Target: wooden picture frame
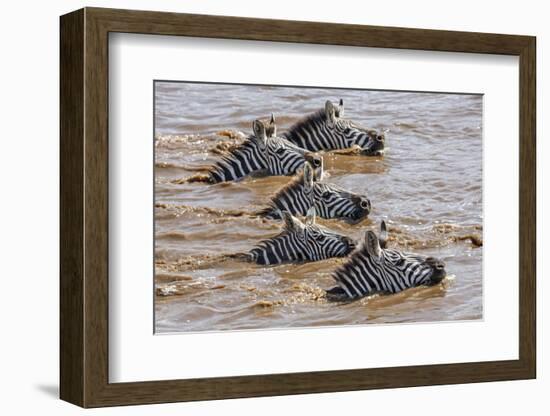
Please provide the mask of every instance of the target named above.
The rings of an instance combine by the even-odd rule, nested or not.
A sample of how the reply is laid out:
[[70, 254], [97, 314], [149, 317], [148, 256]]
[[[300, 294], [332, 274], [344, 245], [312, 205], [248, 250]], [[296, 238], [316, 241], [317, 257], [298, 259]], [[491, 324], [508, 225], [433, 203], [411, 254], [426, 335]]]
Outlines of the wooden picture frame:
[[[60, 85], [61, 178], [60, 307], [60, 395], [62, 399], [83, 407], [91, 407], [344, 391], [536, 378], [536, 146], [535, 142], [536, 114], [535, 64], [536, 42], [534, 37], [509, 35], [428, 30], [337, 24], [91, 8], [86, 8], [62, 16], [60, 20]], [[518, 144], [520, 165], [519, 196], [519, 359], [515, 360], [298, 373], [126, 383], [110, 383], [108, 377], [108, 171], [108, 36], [110, 32], [286, 42], [509, 55], [520, 56], [519, 102], [520, 140]]]

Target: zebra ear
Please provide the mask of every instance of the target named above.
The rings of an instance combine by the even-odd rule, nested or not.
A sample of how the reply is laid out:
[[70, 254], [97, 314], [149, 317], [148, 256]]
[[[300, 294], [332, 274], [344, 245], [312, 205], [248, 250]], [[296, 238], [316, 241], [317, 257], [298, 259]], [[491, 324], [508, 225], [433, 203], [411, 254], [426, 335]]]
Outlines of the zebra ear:
[[303, 229], [304, 228], [302, 223], [298, 219], [293, 216], [287, 211], [282, 211], [282, 216], [285, 223], [285, 229], [290, 232], [298, 231]]
[[336, 118], [336, 109], [333, 104], [330, 100], [327, 100], [325, 104], [325, 112], [327, 119], [331, 124], [335, 122]]
[[306, 194], [309, 194], [313, 189], [314, 176], [314, 172], [313, 168], [310, 163], [306, 161], [304, 165], [303, 182], [304, 190]]
[[265, 125], [259, 120], [254, 120], [253, 125], [253, 129], [254, 135], [259, 141], [261, 145], [265, 147], [267, 139]]
[[343, 117], [344, 115], [344, 106], [343, 99], [340, 99], [339, 104], [339, 108], [338, 115], [339, 117]]
[[379, 243], [381, 248], [384, 249], [385, 249], [387, 245], [388, 233], [386, 224], [384, 220], [382, 220], [381, 225], [381, 227], [379, 237]]
[[381, 249], [379, 241], [375, 233], [374, 232], [370, 230], [365, 233], [365, 244], [367, 251], [371, 257], [378, 258], [380, 257], [381, 253]]
[[253, 125], [253, 131], [256, 137], [261, 138], [264, 136], [265, 136], [265, 127], [261, 121], [259, 120], [254, 120]]
[[315, 169], [315, 173], [314, 177], [315, 181], [320, 181], [323, 179], [324, 173], [324, 160], [321, 156], [320, 165], [320, 166]]
[[277, 132], [277, 129], [275, 121], [274, 115], [275, 114], [271, 113], [271, 117], [269, 123], [269, 133], [271, 133], [267, 136], [271, 137], [275, 137]]
[[316, 210], [314, 206], [311, 206], [307, 212], [306, 219], [306, 225], [314, 225], [316, 221]]

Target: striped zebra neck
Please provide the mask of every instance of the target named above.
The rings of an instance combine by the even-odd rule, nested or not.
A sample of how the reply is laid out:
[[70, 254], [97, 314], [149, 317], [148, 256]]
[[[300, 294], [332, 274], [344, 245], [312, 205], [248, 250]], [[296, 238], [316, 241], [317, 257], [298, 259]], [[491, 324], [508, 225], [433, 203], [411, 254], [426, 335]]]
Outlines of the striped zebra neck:
[[315, 260], [312, 252], [305, 242], [299, 239], [296, 234], [291, 234], [284, 232], [277, 236], [261, 242], [257, 247], [251, 250], [250, 254], [254, 262], [263, 265], [271, 265], [292, 262], [301, 262], [311, 260]]
[[342, 257], [348, 255], [355, 247], [355, 242], [350, 238], [324, 227], [315, 224], [314, 214], [309, 214], [305, 223], [285, 211], [283, 212], [284, 228], [280, 234], [272, 238], [263, 241], [250, 251], [250, 256], [257, 264], [270, 265], [291, 262], [316, 261], [336, 257]]
[[267, 160], [263, 152], [259, 150], [258, 145], [254, 136], [249, 136], [244, 142], [221, 157], [209, 171], [212, 184], [227, 181], [238, 180], [254, 172], [268, 169]]
[[274, 195], [270, 202], [268, 207], [261, 212], [261, 214], [274, 219], [281, 219], [280, 211], [287, 211], [293, 215], [305, 216], [310, 208], [314, 205], [313, 195], [306, 195], [303, 183], [304, 181], [304, 175], [302, 173], [293, 180]]
[[344, 149], [351, 146], [345, 139], [344, 135], [336, 135], [331, 132], [327, 125], [327, 117], [323, 109], [303, 118], [290, 127], [288, 131], [283, 133], [283, 137], [302, 148], [312, 151], [317, 151], [333, 149]]

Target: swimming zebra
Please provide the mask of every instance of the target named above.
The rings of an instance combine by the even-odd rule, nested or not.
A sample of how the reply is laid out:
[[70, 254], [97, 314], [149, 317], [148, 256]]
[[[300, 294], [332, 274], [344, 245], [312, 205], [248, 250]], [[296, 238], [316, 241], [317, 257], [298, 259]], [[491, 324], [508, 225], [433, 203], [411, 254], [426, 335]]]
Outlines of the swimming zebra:
[[285, 211], [281, 212], [285, 223], [283, 229], [279, 235], [261, 242], [245, 256], [246, 260], [262, 265], [270, 265], [294, 262], [316, 261], [334, 257], [342, 257], [348, 255], [355, 247], [354, 241], [350, 238], [315, 224], [315, 208], [310, 208], [305, 223]]
[[349, 120], [343, 118], [344, 112], [344, 106], [342, 98], [338, 106], [334, 105], [330, 100], [326, 101], [325, 108], [304, 118], [293, 125], [281, 136], [305, 149], [312, 151], [330, 150], [339, 149], [346, 149], [358, 146], [361, 150], [360, 153], [369, 156], [379, 156], [383, 154], [385, 145], [385, 134], [372, 129], [367, 129], [359, 126]]
[[253, 121], [253, 135], [249, 136], [244, 142], [221, 157], [209, 171], [209, 183], [216, 183], [240, 179], [252, 173], [259, 172], [271, 175], [288, 175], [293, 174], [302, 167], [306, 159], [315, 166], [319, 166], [321, 162], [320, 157], [299, 147], [283, 138], [276, 136], [276, 127], [275, 120], [273, 114], [268, 124], [258, 120]]
[[430, 286], [441, 282], [446, 275], [445, 263], [439, 259], [413, 254], [408, 254], [392, 249], [386, 249], [387, 233], [386, 224], [382, 221], [380, 238], [372, 231], [366, 231], [363, 244], [355, 251], [344, 264], [333, 273], [333, 277], [339, 285], [327, 291], [327, 299], [332, 300], [351, 300], [377, 293], [396, 293], [409, 288], [424, 285]]
[[339, 218], [357, 222], [366, 217], [371, 211], [371, 202], [366, 196], [352, 193], [335, 185], [320, 182], [323, 175], [323, 164], [315, 170], [309, 162], [305, 162], [303, 173], [276, 193], [269, 203], [268, 207], [259, 212], [260, 215], [275, 219], [281, 219], [281, 211], [286, 211], [294, 215], [305, 216], [311, 207], [315, 207], [316, 213], [321, 217], [327, 219]]

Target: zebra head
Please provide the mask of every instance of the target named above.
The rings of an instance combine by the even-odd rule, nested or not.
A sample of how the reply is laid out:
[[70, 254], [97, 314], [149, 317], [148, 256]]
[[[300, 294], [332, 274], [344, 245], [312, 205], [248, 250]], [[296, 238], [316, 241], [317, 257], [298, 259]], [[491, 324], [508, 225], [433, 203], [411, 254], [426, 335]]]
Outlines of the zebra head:
[[253, 173], [262, 172], [271, 175], [288, 175], [293, 174], [302, 167], [305, 161], [309, 161], [315, 166], [319, 166], [322, 162], [320, 157], [314, 153], [305, 150], [283, 138], [276, 136], [277, 130], [273, 115], [268, 123], [258, 120], [253, 121], [253, 135], [249, 136], [245, 141], [222, 156], [209, 170], [209, 183], [216, 183], [241, 179]]
[[351, 238], [337, 233], [315, 223], [315, 209], [311, 208], [304, 223], [286, 211], [281, 213], [284, 220], [284, 227], [280, 234], [270, 239], [261, 242], [249, 253], [249, 258], [257, 264], [268, 265], [295, 262], [317, 261], [334, 257], [342, 257], [348, 255], [355, 247], [355, 243]]
[[396, 293], [408, 288], [425, 285], [430, 286], [441, 282], [446, 275], [444, 262], [436, 258], [404, 253], [393, 249], [385, 249], [387, 236], [386, 225], [382, 221], [382, 231], [379, 238], [373, 231], [367, 231], [362, 244], [350, 257], [347, 262], [334, 272], [333, 277], [339, 285], [327, 291], [327, 297], [331, 300], [350, 300], [377, 293]]
[[309, 161], [316, 166], [320, 166], [321, 162], [321, 158], [317, 155], [299, 147], [293, 143], [281, 137], [276, 136], [277, 130], [273, 113], [268, 124], [258, 120], [253, 121], [253, 130], [255, 139], [266, 169], [271, 175], [289, 175], [293, 174], [302, 167], [305, 161]]
[[335, 185], [322, 182], [323, 170], [322, 162], [320, 167], [315, 169], [310, 162], [305, 162], [303, 174], [279, 191], [271, 200], [268, 208], [259, 213], [271, 218], [281, 218], [281, 211], [287, 211], [294, 215], [305, 216], [311, 207], [314, 207], [319, 216], [326, 219], [342, 219], [352, 222], [357, 222], [368, 216], [371, 210], [370, 200], [364, 195], [352, 193]]
[[305, 196], [311, 201], [311, 205], [315, 207], [316, 212], [323, 218], [327, 219], [336, 218], [340, 218], [352, 221], [359, 221], [368, 216], [371, 210], [371, 203], [367, 196], [353, 193], [335, 185], [321, 182], [320, 180], [323, 174], [323, 166], [315, 170], [307, 161], [304, 166], [303, 185], [303, 191]]
[[344, 114], [344, 107], [343, 100], [340, 99], [339, 105], [335, 105], [329, 100], [326, 101], [325, 106], [326, 128], [331, 135], [334, 136], [334, 141], [341, 143], [341, 147], [349, 147], [358, 146], [362, 149], [361, 154], [372, 156], [379, 156], [383, 154], [385, 146], [385, 132], [379, 132], [375, 130], [363, 128], [350, 120], [343, 118]]

